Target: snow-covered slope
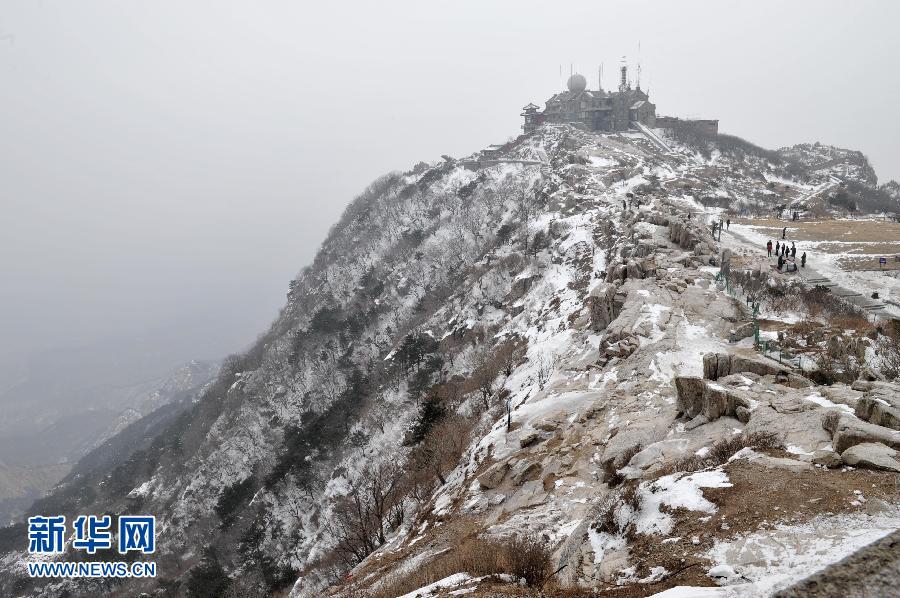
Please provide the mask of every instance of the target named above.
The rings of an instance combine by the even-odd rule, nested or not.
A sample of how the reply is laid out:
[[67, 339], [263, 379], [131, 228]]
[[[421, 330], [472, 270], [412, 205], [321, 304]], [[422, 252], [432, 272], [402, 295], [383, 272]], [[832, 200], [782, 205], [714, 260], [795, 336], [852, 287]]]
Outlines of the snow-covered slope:
[[[46, 513], [138, 512], [157, 515], [159, 580], [121, 582], [127, 594], [167, 587], [176, 594], [253, 596], [281, 590], [299, 596], [332, 593], [415, 591], [412, 575], [476, 537], [498, 542], [523, 532], [538, 539], [554, 560], [554, 582], [570, 586], [671, 583], [681, 560], [714, 551], [728, 523], [706, 525], [735, 500], [730, 493], [801, 468], [810, 477], [810, 463], [751, 451], [734, 462], [693, 463], [695, 470], [672, 469], [675, 461], [723, 450], [715, 443], [735, 436], [754, 446], [751, 433], [778, 426], [786, 445], [809, 455], [832, 441], [819, 422], [824, 405], [792, 396], [803, 408], [782, 410], [773, 373], [760, 371], [723, 383], [740, 386], [747, 414], [725, 409], [700, 421], [683, 402], [692, 391], [727, 393], [703, 382], [704, 356], [734, 352], [753, 358], [750, 342], [728, 343], [732, 332], [752, 319], [745, 301], [735, 299], [714, 279], [723, 256], [707, 225], [707, 209], [727, 206], [761, 211], [815, 186], [812, 173], [799, 176], [765, 158], [714, 150], [708, 160], [677, 144], [664, 153], [641, 132], [599, 136], [567, 127], [545, 127], [506, 146], [498, 161], [450, 160], [379, 178], [354, 201], [332, 231], [314, 261], [290, 284], [286, 307], [252, 350], [229, 361], [201, 399], [152, 443], [88, 489], [78, 479], [36, 507]], [[54, 582], [48, 586], [19, 578], [23, 555], [11, 550], [4, 558], [0, 591], [14, 587], [23, 595], [51, 595], [64, 589], [90, 596], [111, 582]], [[476, 570], [427, 590], [452, 591], [453, 583], [472, 583]], [[785, 412], [808, 414], [785, 424]]]

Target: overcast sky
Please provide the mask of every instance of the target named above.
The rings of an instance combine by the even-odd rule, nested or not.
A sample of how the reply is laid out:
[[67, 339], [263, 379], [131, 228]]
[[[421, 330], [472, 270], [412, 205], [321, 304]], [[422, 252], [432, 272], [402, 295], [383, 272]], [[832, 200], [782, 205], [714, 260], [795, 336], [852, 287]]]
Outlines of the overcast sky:
[[290, 279], [307, 262], [346, 204], [375, 176], [447, 153], [459, 156], [519, 134], [521, 106], [541, 102], [563, 87], [571, 62], [595, 88], [598, 64], [604, 62], [607, 88], [613, 86], [620, 57], [642, 62], [643, 82], [661, 114], [720, 118], [720, 129], [769, 147], [815, 140], [863, 150], [881, 179], [900, 178], [897, 117], [900, 2], [529, 2], [297, 2], [266, 0], [0, 0], [0, 354], [12, 359], [41, 348], [80, 345], [112, 336], [172, 328], [173, 353], [210, 357], [247, 345], [276, 315]]

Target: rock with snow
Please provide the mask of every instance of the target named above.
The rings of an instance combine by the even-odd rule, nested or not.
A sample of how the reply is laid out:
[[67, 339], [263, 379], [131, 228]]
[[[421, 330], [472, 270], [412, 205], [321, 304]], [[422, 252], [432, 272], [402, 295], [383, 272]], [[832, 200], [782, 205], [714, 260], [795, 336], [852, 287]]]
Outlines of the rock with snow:
[[834, 450], [842, 454], [849, 448], [855, 445], [865, 443], [879, 443], [896, 450], [900, 448], [900, 431], [880, 426], [861, 420], [854, 416], [835, 410], [831, 410], [822, 417], [822, 426], [832, 434], [832, 445]]
[[812, 463], [824, 466], [828, 468], [835, 468], [841, 466], [843, 462], [839, 453], [829, 448], [825, 448], [814, 451], [811, 460]]
[[519, 436], [519, 444], [522, 448], [535, 444], [544, 440], [544, 437], [540, 430], [533, 429], [524, 429]]
[[870, 390], [856, 402], [855, 412], [856, 416], [871, 423], [900, 431], [900, 385], [892, 384], [890, 385], [880, 385]]
[[485, 489], [493, 489], [500, 485], [507, 472], [509, 469], [509, 462], [495, 463], [477, 478], [481, 487]]
[[540, 475], [542, 468], [539, 463], [524, 459], [516, 462], [510, 467], [510, 479], [515, 486], [519, 486], [525, 482], [536, 479]]
[[875, 443], [866, 442], [852, 446], [841, 453], [841, 459], [845, 464], [857, 467], [862, 467], [900, 473], [900, 460], [898, 460], [898, 451], [879, 443]]

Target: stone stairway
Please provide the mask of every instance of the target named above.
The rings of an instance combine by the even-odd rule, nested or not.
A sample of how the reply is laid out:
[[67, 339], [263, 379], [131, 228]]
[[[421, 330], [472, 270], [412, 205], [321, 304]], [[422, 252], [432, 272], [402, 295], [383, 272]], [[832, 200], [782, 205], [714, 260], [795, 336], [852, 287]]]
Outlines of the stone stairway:
[[878, 314], [884, 310], [886, 306], [885, 303], [869, 298], [858, 292], [843, 288], [826, 277], [813, 272], [813, 276], [803, 278], [804, 282], [811, 286], [828, 288], [834, 295], [845, 299], [864, 310], [867, 314]]

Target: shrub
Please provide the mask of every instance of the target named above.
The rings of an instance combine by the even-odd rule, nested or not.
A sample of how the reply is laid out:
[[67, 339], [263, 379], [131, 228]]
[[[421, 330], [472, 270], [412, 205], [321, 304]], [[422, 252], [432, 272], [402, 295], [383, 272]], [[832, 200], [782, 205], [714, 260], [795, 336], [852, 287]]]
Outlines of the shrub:
[[446, 552], [407, 575], [385, 583], [373, 594], [373, 598], [392, 598], [409, 592], [454, 574], [464, 572], [477, 576], [508, 574], [525, 580], [526, 585], [537, 588], [545, 584], [552, 574], [552, 553], [542, 541], [532, 534], [502, 539], [469, 538], [456, 543]]
[[768, 431], [763, 431], [731, 436], [721, 439], [711, 446], [709, 451], [704, 456], [690, 455], [673, 462], [664, 468], [663, 475], [676, 472], [693, 472], [720, 465], [728, 461], [732, 456], [743, 448], [770, 449], [784, 449], [784, 443], [778, 434]]

